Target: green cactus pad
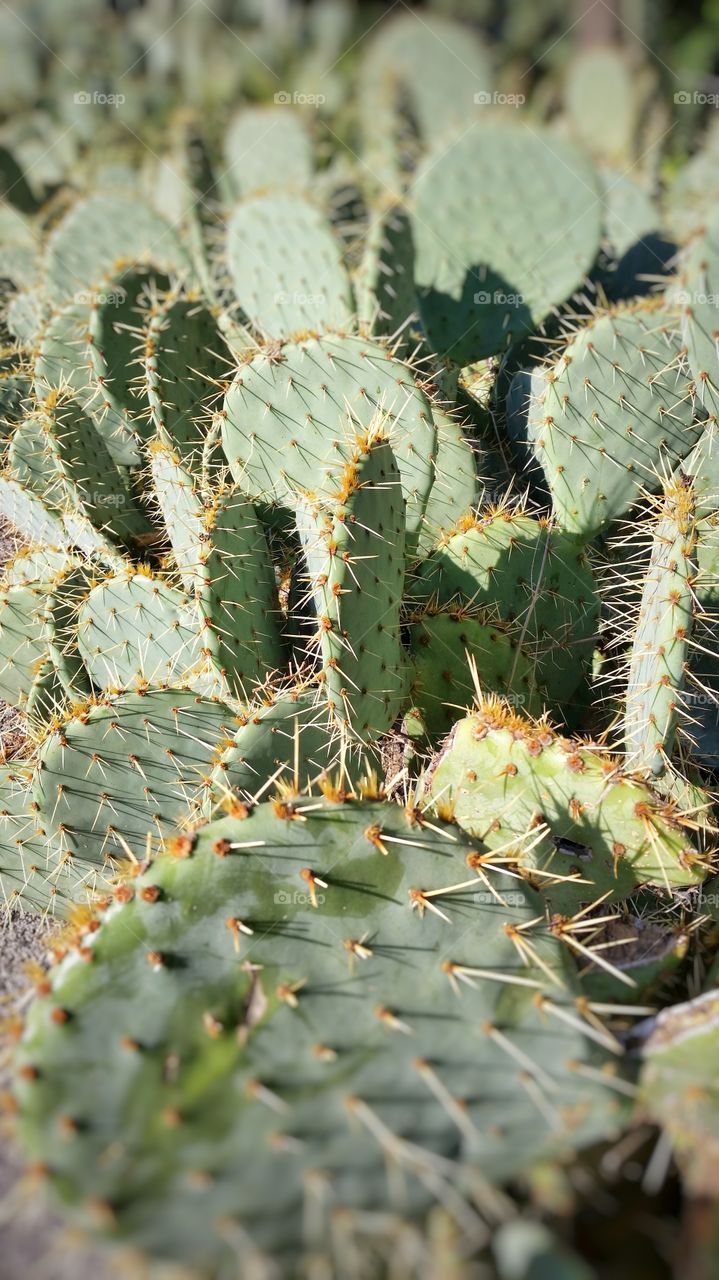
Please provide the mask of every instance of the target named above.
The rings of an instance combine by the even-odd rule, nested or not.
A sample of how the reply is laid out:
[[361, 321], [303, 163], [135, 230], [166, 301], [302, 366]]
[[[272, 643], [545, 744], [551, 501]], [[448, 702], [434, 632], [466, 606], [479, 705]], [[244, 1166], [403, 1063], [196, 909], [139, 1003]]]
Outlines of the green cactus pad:
[[150, 452], [155, 489], [181, 577], [189, 594], [197, 601], [202, 617], [202, 646], [232, 688], [245, 702], [251, 699], [255, 685], [284, 666], [286, 658], [280, 634], [280, 615], [273, 567], [266, 538], [252, 505], [237, 487], [224, 488], [211, 497], [203, 495], [198, 482], [180, 462], [177, 454], [157, 443]]
[[29, 287], [36, 281], [38, 267], [38, 254], [36, 234], [30, 221], [18, 210], [0, 200], [0, 277], [10, 280], [16, 288]]
[[389, 442], [369, 435], [358, 447], [355, 456], [336, 476], [335, 500], [320, 506], [306, 503], [299, 513], [298, 526], [306, 563], [305, 588], [313, 604], [317, 629], [309, 648], [319, 654], [324, 696], [333, 720], [361, 743], [372, 740], [388, 729], [397, 716], [404, 689], [400, 627], [400, 606], [404, 576], [404, 540], [405, 510], [398, 470]]
[[439, 542], [461, 522], [471, 517], [472, 511], [479, 498], [480, 483], [477, 471], [477, 463], [482, 454], [470, 440], [455, 417], [433, 406], [432, 412], [437, 431], [437, 441], [434, 479], [425, 511], [417, 549], [418, 556], [426, 557], [436, 548]]
[[707, 420], [706, 425], [693, 450], [684, 459], [681, 466], [681, 472], [690, 480], [695, 500], [697, 517], [713, 517], [719, 509], [719, 436], [716, 420], [712, 417]]
[[31, 391], [31, 381], [22, 374], [3, 369], [0, 373], [0, 440], [4, 438], [23, 417], [25, 409], [29, 402]]
[[[494, 1203], [487, 1179], [505, 1180], [539, 1157], [589, 1144], [621, 1120], [626, 1085], [606, 1050], [592, 1043], [575, 1002], [580, 993], [563, 949], [538, 920], [540, 901], [526, 886], [491, 872], [496, 898], [466, 865], [475, 847], [457, 830], [380, 802], [324, 800], [316, 795], [264, 803], [243, 820], [230, 816], [180, 839], [122, 892], [126, 902], [109, 910], [97, 930], [68, 938], [69, 954], [51, 974], [51, 991], [32, 1006], [15, 1062], [19, 1133], [27, 1150], [43, 1167], [72, 1221], [96, 1226], [111, 1240], [210, 1274], [273, 1259], [275, 1274], [293, 1276], [304, 1252], [326, 1262], [328, 1274], [342, 1274], [341, 1255], [334, 1252], [336, 1210], [396, 1212], [412, 1218], [439, 1198], [467, 1231], [486, 1229], [469, 1202]], [[514, 929], [528, 938], [537, 961], [520, 958], [510, 935]], [[91, 962], [78, 964], [76, 946]]]
[[77, 627], [78, 641], [83, 658], [94, 683], [101, 689], [129, 690], [139, 684], [182, 684], [188, 682], [188, 673], [202, 663], [199, 617], [196, 610], [193, 617], [188, 600], [162, 580], [133, 572], [128, 576], [113, 577], [94, 587], [80, 607]]
[[440, 15], [406, 10], [382, 21], [374, 38], [368, 44], [363, 72], [378, 91], [387, 90], [395, 101], [395, 110], [407, 106], [414, 124], [425, 144], [441, 138], [456, 125], [467, 129], [468, 121], [478, 118], [491, 100], [494, 75], [489, 51], [473, 28]]
[[717, 162], [719, 158], [719, 132], [716, 119], [710, 119], [699, 146], [677, 173], [674, 180], [664, 193], [663, 214], [672, 237], [679, 243], [684, 243], [706, 227], [716, 210], [717, 185]]
[[348, 327], [354, 310], [349, 278], [331, 229], [319, 209], [298, 195], [276, 193], [257, 196], [238, 205], [230, 217], [227, 236], [227, 257], [237, 300], [252, 323], [266, 338], [282, 339], [307, 331], [317, 332]]
[[68, 561], [61, 572], [49, 580], [31, 580], [18, 585], [7, 585], [0, 590], [0, 686], [5, 700], [31, 714], [37, 712], [40, 701], [58, 709], [64, 699], [71, 697], [76, 700], [90, 691], [77, 646], [74, 627], [78, 600], [85, 587], [84, 573]]
[[414, 185], [416, 277], [420, 308], [430, 346], [460, 366], [501, 351], [541, 323], [554, 308], [576, 292], [597, 256], [601, 233], [601, 211], [597, 180], [587, 161], [571, 144], [541, 129], [488, 121], [466, 127], [452, 139], [444, 137], [420, 167]]
[[23, 708], [23, 713], [31, 733], [34, 731], [41, 734], [46, 730], [48, 724], [54, 721], [57, 716], [62, 714], [67, 702], [66, 691], [63, 686], [58, 670], [50, 657], [46, 657], [39, 668]]
[[31, 545], [44, 545], [57, 548], [69, 548], [71, 540], [60, 517], [46, 506], [40, 498], [18, 482], [7, 476], [0, 476], [0, 516]]
[[661, 223], [661, 215], [645, 188], [628, 173], [623, 172], [621, 166], [613, 167], [604, 165], [600, 171], [605, 209], [604, 217], [606, 234], [613, 253], [619, 259], [657, 230]]
[[153, 309], [144, 338], [144, 382], [154, 428], [185, 459], [200, 450], [208, 429], [209, 407], [218, 396], [220, 380], [228, 375], [229, 357], [223, 354], [224, 345], [211, 312], [196, 298], [174, 298]]
[[543, 709], [543, 700], [535, 685], [535, 667], [517, 645], [517, 629], [492, 623], [461, 610], [438, 613], [428, 612], [409, 618], [411, 652], [413, 663], [412, 701], [422, 714], [428, 731], [436, 741], [448, 733], [454, 723], [472, 707], [477, 692], [470, 668], [470, 661], [475, 662], [480, 690], [500, 694], [530, 715], [539, 715]]
[[63, 511], [78, 511], [112, 541], [124, 543], [147, 534], [149, 525], [135, 503], [126, 474], [117, 467], [90, 419], [76, 401], [65, 395], [52, 394], [42, 405], [43, 425], [47, 447], [60, 478], [61, 498], [52, 498]]
[[32, 771], [24, 761], [0, 765], [0, 918], [27, 911], [63, 915], [69, 904], [83, 897], [83, 884], [75, 874], [70, 860], [57, 859], [40, 825], [30, 792]]
[[92, 293], [88, 290], [79, 301], [74, 299], [57, 308], [49, 317], [39, 338], [34, 370], [35, 390], [38, 399], [44, 399], [50, 391], [64, 387], [72, 389], [80, 399], [88, 399], [91, 393], [89, 376], [88, 331]]
[[354, 278], [358, 318], [361, 329], [370, 334], [394, 335], [406, 330], [408, 322], [417, 312], [417, 302], [414, 284], [414, 249], [412, 227], [408, 211], [404, 205], [393, 203], [386, 208], [370, 211], [370, 225], [365, 239], [363, 257]]
[[5, 317], [5, 323], [8, 331], [17, 341], [19, 348], [29, 351], [34, 347], [46, 322], [49, 309], [46, 296], [41, 286], [33, 286], [13, 295], [7, 306]]
[[21, 709], [27, 702], [36, 679], [47, 655], [47, 642], [45, 612], [46, 591], [41, 584], [0, 588], [0, 686], [4, 700]]
[[48, 291], [53, 302], [61, 304], [97, 285], [119, 261], [148, 262], [164, 272], [177, 274], [189, 280], [192, 275], [191, 264], [170, 223], [134, 195], [123, 195], [116, 191], [111, 194], [97, 193], [79, 201], [64, 217], [51, 233], [46, 247], [45, 268]]
[[148, 835], [159, 836], [187, 815], [204, 784], [211, 761], [220, 743], [232, 737], [236, 726], [232, 712], [218, 700], [203, 697], [188, 689], [152, 689], [105, 697], [96, 705], [88, 705], [48, 736], [42, 746], [33, 790], [43, 823], [52, 839], [82, 867], [92, 867], [99, 873], [131, 855], [143, 857]]
[[189, 593], [195, 593], [201, 580], [204, 536], [207, 532], [205, 522], [205, 498], [198, 481], [182, 463], [176, 451], [160, 441], [153, 441], [150, 447], [150, 462], [153, 490], [183, 584]]
[[599, 316], [579, 331], [552, 370], [540, 403], [532, 408], [535, 453], [544, 470], [557, 519], [565, 529], [589, 538], [623, 515], [637, 500], [642, 490], [658, 489], [664, 476], [692, 449], [702, 429], [694, 420], [694, 387], [682, 348], [676, 320], [670, 311], [646, 306]]
[[[92, 523], [84, 509], [64, 511], [63, 521], [69, 540], [81, 555], [95, 559], [105, 568], [115, 572], [127, 569], [129, 563], [123, 551], [98, 528]], [[137, 545], [141, 547], [146, 536], [143, 532], [137, 539]]]
[[272, 779], [277, 779], [276, 785], [291, 783], [304, 789], [323, 775], [330, 775], [346, 788], [379, 767], [378, 753], [361, 748], [341, 734], [329, 719], [318, 689], [302, 692], [282, 693], [269, 704], [249, 713], [237, 731], [232, 745], [224, 749], [212, 775], [212, 787], [215, 798], [223, 801], [230, 793], [248, 801]]
[[227, 168], [226, 182], [237, 197], [246, 198], [270, 189], [301, 190], [309, 187], [313, 170], [312, 147], [310, 136], [304, 125], [300, 111], [288, 104], [272, 107], [243, 108], [231, 119], [224, 141], [224, 155]]
[[713, 209], [708, 217], [700, 235], [691, 241], [682, 258], [679, 285], [675, 293], [676, 300], [682, 307], [682, 330], [691, 372], [695, 380], [699, 405], [715, 418], [719, 411], [719, 357], [717, 353], [716, 337], [719, 327], [717, 302], [719, 298], [719, 218]]
[[108, 275], [91, 294], [87, 328], [87, 356], [90, 390], [86, 409], [116, 460], [128, 466], [142, 461], [141, 441], [148, 436], [149, 412], [141, 372], [145, 350], [143, 329], [158, 291], [169, 287], [167, 277], [147, 267], [133, 266], [114, 274]]
[[697, 527], [698, 540], [696, 550], [696, 575], [692, 584], [695, 598], [702, 610], [710, 630], [715, 616], [715, 611], [719, 603], [719, 513], [701, 521]]
[[538, 684], [561, 705], [567, 708], [591, 657], [598, 620], [599, 606], [594, 578], [582, 543], [543, 521], [504, 509], [463, 522], [458, 530], [445, 534], [439, 547], [418, 568], [407, 586], [411, 600], [434, 603], [443, 608], [453, 604], [496, 609], [500, 620], [518, 625], [522, 650], [535, 661]]
[[284, 667], [286, 658], [280, 632], [280, 614], [274, 570], [266, 537], [252, 505], [236, 486], [220, 494], [203, 512], [195, 592], [203, 620], [203, 644], [237, 696], [249, 702], [255, 685]]
[[[456, 726], [435, 761], [429, 785], [430, 793], [441, 811], [450, 811], [469, 834], [493, 847], [512, 847], [519, 864], [529, 872], [549, 872], [551, 877], [537, 877], [535, 881], [545, 894], [552, 910], [567, 911], [593, 902], [606, 893], [612, 901], [628, 896], [638, 885], [649, 883], [665, 889], [698, 883], [704, 876], [691, 840], [672, 807], [661, 800], [642, 779], [624, 772], [621, 762], [589, 744], [560, 737], [543, 722], [530, 722], [498, 700], [489, 700]], [[588, 882], [584, 885], [552, 880], [551, 876], [577, 874]]]
[[590, 152], [615, 161], [629, 163], [634, 160], [641, 103], [637, 90], [637, 77], [626, 56], [619, 49], [600, 47], [583, 50], [571, 58], [565, 92], [565, 102], [570, 129], [574, 137]]
[[[122, 405], [117, 380], [118, 367], [123, 373], [132, 356], [131, 349], [134, 339], [128, 339], [124, 330], [113, 342], [124, 349], [122, 357], [114, 362], [115, 378], [108, 382], [109, 372], [101, 351], [114, 349], [103, 329], [110, 323], [106, 310], [116, 322], [118, 309], [115, 302], [102, 308], [92, 305], [94, 294], [87, 289], [79, 301], [74, 300], [61, 307], [50, 316], [40, 336], [34, 370], [36, 396], [43, 401], [50, 392], [63, 388], [71, 389], [80, 403], [91, 416], [115, 463], [121, 465], [137, 465], [141, 460], [140, 444], [134, 425], [129, 422], [126, 408]], [[119, 297], [118, 286], [114, 286], [114, 295]]]
[[715, 1065], [719, 1052], [719, 991], [710, 990], [692, 1000], [662, 1011], [654, 1021], [643, 1047], [644, 1063], [640, 1083], [642, 1101], [647, 1112], [666, 1131], [689, 1192], [701, 1197], [719, 1195], [719, 1086]]
[[633, 638], [627, 689], [624, 726], [627, 761], [631, 767], [650, 770], [655, 776], [663, 773], [671, 754], [682, 700], [693, 622], [697, 532], [692, 489], [683, 480], [667, 485], [654, 527], [650, 561], [643, 579], [643, 589], [636, 629]]
[[61, 550], [50, 547], [21, 547], [4, 568], [4, 583], [10, 586], [23, 586], [35, 583], [49, 583], [72, 568], [76, 568], [78, 563], [67, 550]]
[[406, 183], [404, 165], [407, 136], [411, 130], [398, 109], [395, 85], [385, 73], [385, 67], [375, 59], [366, 59], [360, 66], [357, 97], [358, 120], [361, 142], [361, 151], [367, 184], [378, 199], [385, 199], [388, 192], [399, 199]]
[[254, 500], [278, 502], [294, 509], [298, 493], [332, 494], [333, 474], [352, 453], [357, 434], [369, 427], [377, 412], [386, 418], [385, 429], [399, 468], [407, 509], [407, 552], [412, 554], [435, 476], [436, 432], [430, 406], [409, 369], [378, 344], [355, 336], [336, 336], [285, 344], [278, 350], [270, 347], [241, 368], [226, 397], [222, 442], [235, 479]]
[[56, 510], [63, 508], [64, 490], [63, 476], [57, 458], [57, 452], [50, 436], [47, 416], [35, 411], [18, 424], [11, 437], [7, 452], [8, 475], [43, 501], [50, 508]]
[[54, 392], [15, 429], [8, 452], [9, 475], [35, 494], [47, 508], [62, 516], [69, 515], [76, 517], [83, 523], [91, 522], [111, 540], [125, 541], [146, 532], [147, 525], [131, 494], [126, 471], [117, 467], [110, 452], [99, 437], [89, 417], [69, 395]]
[[90, 693], [90, 684], [77, 641], [77, 622], [80, 603], [88, 589], [88, 580], [84, 566], [71, 562], [47, 587], [49, 594], [46, 609], [48, 632], [49, 653], [55, 676], [55, 689], [53, 701], [57, 710], [68, 700], [76, 702]]

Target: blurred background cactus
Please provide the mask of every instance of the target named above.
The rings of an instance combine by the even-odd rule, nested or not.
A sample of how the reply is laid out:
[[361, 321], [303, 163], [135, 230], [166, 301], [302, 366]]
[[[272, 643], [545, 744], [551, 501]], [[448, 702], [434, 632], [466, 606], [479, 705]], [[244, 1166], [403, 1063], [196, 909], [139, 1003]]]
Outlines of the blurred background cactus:
[[32, 0], [0, 6], [0, 932], [8, 1157], [23, 1162], [0, 1218], [8, 1280], [33, 1273], [107, 1276], [118, 1263], [141, 1280], [715, 1280], [719, 1273], [719, 863], [719, 543], [719, 226], [717, 214], [719, 11], [673, 4], [442, 0], [420, 6], [284, 0]]

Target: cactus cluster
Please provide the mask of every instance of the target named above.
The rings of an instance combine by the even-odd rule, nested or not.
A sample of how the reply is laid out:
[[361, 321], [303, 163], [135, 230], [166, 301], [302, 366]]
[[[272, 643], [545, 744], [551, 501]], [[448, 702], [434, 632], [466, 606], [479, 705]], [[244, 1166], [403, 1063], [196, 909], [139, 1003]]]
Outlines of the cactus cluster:
[[[430, 1251], [436, 1212], [462, 1255], [492, 1256], [490, 1275], [529, 1277], [536, 1261], [584, 1276], [540, 1224], [523, 1222], [507, 1190], [535, 1168], [562, 1168], [648, 1117], [663, 1126], [692, 1194], [717, 1194], [718, 1098], [707, 1063], [717, 1040], [713, 835], [719, 761], [717, 363], [718, 230], [645, 175], [622, 176], [622, 166], [660, 144], [639, 126], [659, 87], [618, 54], [584, 55], [558, 88], [563, 112], [551, 120], [541, 97], [515, 113], [494, 89], [497, 57], [473, 29], [436, 15], [388, 15], [345, 66], [353, 23], [343, 5], [326, 0], [284, 62], [298, 92], [271, 96], [261, 70], [279, 38], [253, 28], [254, 69], [239, 96], [220, 52], [209, 120], [187, 106], [189, 49], [178, 43], [176, 79], [129, 78], [129, 120], [102, 113], [97, 138], [74, 132], [66, 170], [33, 173], [31, 138], [8, 133], [0, 209], [0, 515], [16, 540], [0, 586], [0, 694], [21, 716], [26, 736], [0, 773], [0, 909], [9, 935], [18, 912], [45, 916], [51, 959], [18, 1030], [10, 1103], [22, 1147], [71, 1222], [200, 1278], [429, 1276], [407, 1239]], [[135, 41], [151, 64], [153, 6], [145, 24], [112, 18], [119, 41], [108, 85]], [[677, 235], [675, 270], [645, 275], [651, 231]], [[205, 51], [223, 44], [201, 5], [193, 37]], [[607, 129], [592, 86], [615, 85]], [[662, 945], [642, 948], [640, 923], [649, 917]], [[125, 146], [111, 165], [105, 149], [125, 128]], [[52, 98], [58, 71], [34, 68]]]

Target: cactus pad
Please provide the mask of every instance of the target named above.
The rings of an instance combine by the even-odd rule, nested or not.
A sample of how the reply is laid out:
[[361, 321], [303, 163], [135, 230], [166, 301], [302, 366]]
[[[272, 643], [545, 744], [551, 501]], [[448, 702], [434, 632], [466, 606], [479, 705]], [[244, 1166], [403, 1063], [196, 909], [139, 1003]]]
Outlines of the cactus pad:
[[[398, 1189], [385, 1161], [402, 1170], [402, 1214], [417, 1213], [439, 1198], [469, 1233], [479, 1225], [469, 1199], [492, 1197], [486, 1178], [509, 1178], [537, 1156], [586, 1144], [621, 1116], [623, 1080], [607, 1052], [591, 1041], [575, 1002], [579, 992], [563, 949], [537, 920], [539, 901], [530, 889], [493, 871], [494, 896], [466, 863], [475, 848], [460, 832], [381, 803], [296, 796], [263, 804], [243, 820], [230, 817], [183, 836], [123, 890], [124, 903], [110, 910], [96, 931], [82, 934], [53, 973], [50, 993], [34, 1003], [20, 1048], [16, 1089], [20, 1131], [73, 1220], [100, 1228], [109, 1239], [216, 1274], [222, 1265], [274, 1260], [278, 1273], [290, 1276], [304, 1251], [323, 1257], [336, 1275], [330, 1209], [392, 1211]], [[536, 962], [519, 956], [511, 935], [526, 936]], [[92, 962], [76, 963], [75, 944]]]
[[[638, 884], [650, 883], [665, 889], [699, 882], [703, 877], [701, 862], [688, 833], [676, 814], [641, 779], [625, 772], [620, 761], [585, 743], [560, 737], [544, 721], [532, 722], [518, 715], [499, 700], [486, 700], [475, 713], [459, 723], [436, 758], [429, 789], [438, 807], [452, 812], [460, 826], [492, 847], [511, 847], [520, 867], [545, 874], [536, 879], [554, 910], [563, 911], [592, 903], [605, 893], [613, 900], [627, 896]], [[577, 875], [588, 883], [572, 885], [567, 879], [552, 881], [552, 876]]]
[[635, 504], [642, 490], [658, 489], [664, 475], [692, 449], [702, 429], [694, 423], [694, 386], [681, 345], [676, 318], [666, 309], [643, 308], [601, 315], [578, 332], [551, 372], [541, 402], [530, 411], [534, 416], [533, 433], [536, 455], [545, 473], [557, 519], [568, 530], [586, 537], [593, 537]]
[[227, 254], [237, 299], [244, 312], [266, 338], [282, 339], [306, 331], [320, 332], [347, 326], [354, 311], [349, 278], [332, 232], [319, 209], [300, 196], [285, 194], [259, 195], [239, 204], [230, 218], [228, 229]]
[[398, 469], [388, 440], [369, 436], [358, 444], [355, 455], [337, 475], [334, 501], [314, 506], [309, 503], [301, 510], [298, 525], [306, 562], [306, 587], [316, 614], [317, 634], [311, 646], [319, 651], [324, 695], [334, 721], [363, 743], [388, 730], [398, 713], [404, 686], [400, 632], [400, 607], [404, 574], [404, 532], [405, 508]]
[[458, 529], [446, 532], [436, 550], [419, 565], [409, 585], [410, 598], [444, 607], [450, 605], [495, 608], [501, 621], [518, 625], [522, 650], [536, 662], [538, 684], [566, 708], [592, 652], [598, 617], [598, 601], [593, 575], [582, 543], [545, 522], [504, 508], [460, 522]]
[[398, 463], [407, 509], [407, 549], [414, 548], [434, 478], [436, 432], [429, 403], [416, 384], [412, 372], [377, 343], [353, 336], [337, 336], [283, 344], [279, 350], [270, 347], [241, 368], [226, 397], [222, 441], [235, 479], [253, 500], [274, 501], [295, 508], [298, 493], [332, 494], [333, 474], [352, 453], [357, 432], [368, 428], [377, 413], [384, 417], [387, 436]]
[[45, 266], [48, 289], [53, 301], [63, 303], [95, 286], [119, 260], [153, 263], [161, 270], [189, 278], [192, 274], [189, 258], [170, 225], [162, 216], [132, 195], [98, 193], [78, 202], [55, 227], [48, 241]]
[[[601, 232], [599, 191], [596, 177], [584, 157], [567, 142], [538, 129], [492, 121], [468, 129], [463, 120], [460, 134], [442, 138], [420, 167], [414, 185], [416, 276], [420, 309], [431, 347], [461, 365], [499, 352], [543, 321], [552, 309], [575, 292], [590, 269], [598, 251]], [[558, 222], [565, 229], [557, 236]]]
[[625, 711], [625, 736], [628, 761], [632, 767], [649, 769], [656, 775], [663, 773], [672, 749], [684, 685], [693, 621], [694, 580], [696, 575], [696, 524], [691, 486], [681, 480], [667, 485], [654, 529], [650, 562], [645, 575], [637, 628], [633, 639]]
[[202, 663], [199, 618], [183, 595], [161, 580], [142, 574], [132, 573], [128, 576], [112, 577], [94, 587], [80, 608], [78, 622], [78, 640], [83, 658], [94, 683], [100, 688], [118, 690], [135, 688], [138, 684], [186, 684], [189, 671]]
[[42, 746], [33, 790], [44, 827], [60, 848], [74, 859], [78, 866], [108, 873], [116, 862], [144, 855], [148, 837], [166, 833], [190, 808], [201, 789], [219, 743], [233, 736], [235, 726], [233, 714], [220, 702], [183, 689], [151, 689], [103, 698], [99, 703], [80, 710], [48, 736]]

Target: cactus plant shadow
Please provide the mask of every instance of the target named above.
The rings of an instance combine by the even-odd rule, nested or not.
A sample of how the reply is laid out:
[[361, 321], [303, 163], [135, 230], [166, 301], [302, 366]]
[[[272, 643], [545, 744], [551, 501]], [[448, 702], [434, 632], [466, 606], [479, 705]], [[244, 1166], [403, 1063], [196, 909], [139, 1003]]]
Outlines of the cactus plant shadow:
[[519, 287], [485, 263], [477, 263], [466, 272], [459, 297], [436, 288], [417, 285], [421, 316], [431, 345], [462, 366], [496, 354], [535, 328], [532, 313]]
[[658, 289], [658, 280], [671, 274], [672, 264], [677, 254], [677, 245], [659, 232], [647, 234], [630, 246], [612, 267], [604, 282], [608, 300], [617, 302], [648, 296]]

